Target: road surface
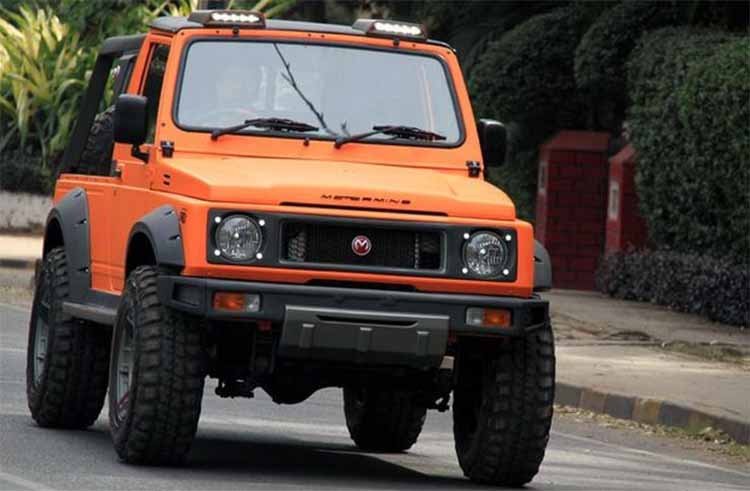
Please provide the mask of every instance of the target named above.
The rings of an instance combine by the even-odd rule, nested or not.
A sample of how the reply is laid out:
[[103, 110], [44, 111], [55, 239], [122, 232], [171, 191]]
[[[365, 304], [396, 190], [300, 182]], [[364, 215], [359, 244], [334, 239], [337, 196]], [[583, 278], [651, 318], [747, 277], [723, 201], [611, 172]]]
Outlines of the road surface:
[[[358, 451], [351, 442], [345, 427], [340, 390], [323, 390], [299, 406], [278, 406], [260, 390], [254, 399], [221, 399], [213, 395], [214, 382], [207, 385], [199, 431], [188, 464], [181, 468], [134, 467], [118, 462], [110, 441], [105, 410], [93, 427], [86, 431], [63, 431], [38, 428], [29, 416], [25, 394], [25, 362], [28, 310], [0, 304], [0, 490], [23, 489], [104, 490], [220, 490], [246, 489], [271, 490], [358, 489], [397, 490], [486, 489], [464, 479], [454, 455], [451, 414], [431, 412], [418, 443], [406, 454], [373, 454]], [[597, 428], [556, 417], [550, 444], [541, 472], [527, 489], [550, 490], [680, 490], [747, 490], [750, 485], [750, 472], [741, 469], [700, 462], [677, 447], [654, 444], [647, 436], [619, 435], [614, 431]]]

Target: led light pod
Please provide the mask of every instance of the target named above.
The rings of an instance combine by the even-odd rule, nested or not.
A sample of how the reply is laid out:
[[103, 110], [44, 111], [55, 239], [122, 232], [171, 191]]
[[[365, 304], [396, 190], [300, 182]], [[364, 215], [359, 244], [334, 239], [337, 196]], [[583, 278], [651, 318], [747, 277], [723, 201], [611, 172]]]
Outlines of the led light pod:
[[258, 28], [265, 27], [265, 18], [262, 13], [250, 11], [239, 10], [223, 11], [200, 10], [191, 13], [188, 19], [189, 21], [199, 23], [205, 26], [218, 27]]
[[359, 19], [353, 24], [353, 28], [364, 32], [368, 35], [388, 37], [419, 39], [427, 39], [425, 27], [418, 24], [397, 21], [369, 19]]

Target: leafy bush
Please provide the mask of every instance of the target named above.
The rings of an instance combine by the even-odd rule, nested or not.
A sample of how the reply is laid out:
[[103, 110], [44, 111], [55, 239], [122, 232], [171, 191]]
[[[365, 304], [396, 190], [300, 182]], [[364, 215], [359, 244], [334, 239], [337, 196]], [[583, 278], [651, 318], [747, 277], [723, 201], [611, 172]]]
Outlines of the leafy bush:
[[645, 30], [675, 23], [677, 16], [675, 4], [649, 1], [627, 1], [616, 4], [605, 12], [591, 25], [582, 38], [576, 50], [575, 59], [575, 74], [577, 86], [599, 104], [611, 108], [611, 114], [598, 116], [598, 125], [614, 130], [622, 119], [627, 100], [626, 93], [626, 71], [625, 64], [630, 53]]
[[690, 68], [684, 81], [676, 95], [680, 128], [685, 136], [683, 151], [690, 157], [682, 164], [681, 177], [686, 181], [694, 182], [700, 176], [701, 185], [692, 191], [691, 214], [695, 229], [687, 234], [679, 230], [684, 240], [695, 241], [718, 251], [746, 258], [750, 255], [750, 38], [745, 37], [721, 46], [713, 56], [702, 60]]
[[630, 109], [631, 139], [639, 155], [636, 181], [642, 212], [648, 223], [652, 240], [656, 245], [677, 251], [745, 258], [750, 255], [747, 193], [748, 171], [748, 99], [750, 79], [748, 72], [746, 43], [726, 43], [738, 39], [726, 33], [686, 28], [665, 28], [646, 35], [633, 53], [628, 68], [629, 92], [633, 103]]
[[0, 153], [0, 190], [4, 190], [16, 192], [25, 192], [37, 194], [50, 194], [52, 190], [52, 173], [50, 169], [42, 164], [40, 156], [16, 150], [18, 151], [13, 151]]
[[511, 121], [538, 128], [540, 133], [548, 134], [552, 129], [566, 127], [577, 127], [581, 120], [581, 100], [576, 91], [574, 75], [574, 55], [582, 29], [574, 8], [562, 8], [552, 12], [536, 16], [519, 25], [491, 44], [469, 79], [469, 87], [479, 113], [491, 115], [507, 122]]
[[0, 153], [7, 147], [25, 148], [28, 144], [39, 149], [45, 166], [49, 158], [62, 151], [72, 127], [84, 82], [86, 58], [78, 42], [78, 36], [49, 11], [41, 10], [34, 12], [22, 6], [18, 13], [4, 12], [9, 20], [0, 18], [0, 44], [5, 59], [0, 80], [0, 112], [4, 113]]
[[498, 41], [491, 42], [469, 77], [469, 87], [478, 116], [495, 118], [508, 123], [513, 123], [510, 134], [512, 140], [506, 165], [491, 174], [491, 180], [510, 194], [516, 204], [519, 216], [529, 219], [533, 218], [538, 145], [558, 128], [579, 127], [585, 120], [586, 111], [576, 90], [573, 65], [574, 53], [585, 23], [579, 9], [567, 7], [533, 17], [504, 34]]
[[666, 306], [679, 311], [705, 316], [712, 320], [739, 326], [750, 326], [750, 272], [746, 261], [738, 264], [725, 259], [717, 259], [703, 255], [686, 254], [668, 251], [640, 251], [607, 255], [601, 262], [597, 275], [597, 286], [603, 292], [617, 298], [649, 302]]

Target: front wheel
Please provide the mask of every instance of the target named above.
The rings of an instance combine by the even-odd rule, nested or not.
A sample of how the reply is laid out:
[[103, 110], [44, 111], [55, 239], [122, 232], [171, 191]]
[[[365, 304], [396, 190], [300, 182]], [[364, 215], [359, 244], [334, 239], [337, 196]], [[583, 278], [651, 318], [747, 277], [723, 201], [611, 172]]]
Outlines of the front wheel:
[[465, 475], [475, 482], [506, 486], [520, 486], [531, 481], [538, 471], [544, 456], [548, 441], [553, 412], [555, 373], [554, 341], [551, 328], [547, 326], [529, 333], [523, 338], [513, 339], [493, 353], [468, 351], [459, 353], [458, 383], [454, 391], [453, 415], [455, 444], [459, 463]]
[[109, 413], [111, 434], [118, 456], [127, 463], [156, 465], [180, 463], [186, 458], [195, 435], [200, 415], [206, 370], [206, 358], [202, 347], [200, 329], [195, 323], [162, 305], [157, 296], [157, 270], [149, 266], [141, 266], [130, 273], [116, 320], [111, 354], [109, 396]]

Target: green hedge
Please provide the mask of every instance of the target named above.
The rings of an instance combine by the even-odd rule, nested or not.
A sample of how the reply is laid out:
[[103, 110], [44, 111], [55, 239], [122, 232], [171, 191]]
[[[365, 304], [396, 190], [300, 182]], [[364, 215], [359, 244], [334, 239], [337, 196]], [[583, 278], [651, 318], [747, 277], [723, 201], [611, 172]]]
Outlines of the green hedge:
[[750, 222], [748, 215], [748, 133], [750, 86], [747, 56], [747, 39], [741, 40], [727, 33], [687, 28], [664, 28], [645, 35], [631, 56], [628, 67], [629, 92], [632, 102], [629, 114], [631, 138], [639, 156], [636, 180], [642, 212], [648, 223], [651, 238], [657, 246], [683, 252], [747, 258], [750, 253], [748, 242]]
[[706, 247], [743, 258], [750, 257], [750, 38], [745, 37], [721, 46], [715, 54], [691, 67], [684, 82], [676, 94], [680, 126], [686, 137], [683, 148], [688, 157], [680, 170], [685, 181], [691, 182], [700, 175], [703, 185], [694, 191], [690, 205], [696, 229], [687, 235], [679, 231], [684, 240], [698, 241], [701, 249]]
[[575, 59], [575, 74], [577, 86], [593, 100], [600, 110], [597, 114], [597, 125], [614, 130], [622, 119], [627, 101], [626, 90], [626, 60], [644, 31], [656, 27], [674, 24], [678, 18], [674, 3], [646, 1], [627, 1], [618, 3], [600, 15], [583, 36], [576, 50]]
[[716, 259], [709, 256], [662, 251], [641, 251], [612, 254], [604, 257], [597, 272], [597, 286], [603, 292], [617, 298], [649, 302], [670, 307], [675, 310], [705, 316], [712, 320], [739, 326], [750, 326], [750, 273], [746, 263], [737, 263], [724, 259]]
[[583, 29], [582, 13], [576, 8], [566, 7], [533, 17], [504, 34], [500, 39], [490, 44], [470, 76], [468, 82], [477, 117], [490, 117], [512, 124], [508, 163], [490, 175], [491, 181], [507, 192], [515, 202], [518, 214], [522, 218], [533, 219], [538, 145], [558, 128], [579, 127], [586, 118], [586, 111], [576, 90], [573, 65], [574, 53]]
[[540, 132], [548, 133], [555, 128], [574, 127], [581, 123], [581, 100], [576, 90], [574, 74], [574, 53], [579, 41], [582, 29], [574, 8], [561, 8], [552, 12], [536, 16], [519, 25], [491, 44], [469, 78], [469, 86], [478, 114], [492, 116], [507, 122], [511, 121], [537, 127]]
[[5, 151], [0, 154], [0, 190], [19, 192], [25, 192], [37, 194], [51, 194], [54, 185], [51, 172], [48, 167], [42, 165], [42, 159], [40, 155], [31, 154], [20, 151]]

